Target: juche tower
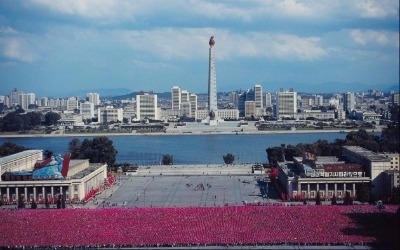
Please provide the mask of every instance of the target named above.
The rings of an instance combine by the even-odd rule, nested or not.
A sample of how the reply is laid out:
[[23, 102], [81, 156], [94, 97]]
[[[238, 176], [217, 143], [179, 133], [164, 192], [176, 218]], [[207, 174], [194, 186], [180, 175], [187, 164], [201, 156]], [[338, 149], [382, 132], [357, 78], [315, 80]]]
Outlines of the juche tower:
[[215, 46], [214, 36], [211, 36], [210, 40], [209, 41], [209, 65], [208, 86], [208, 103], [209, 121], [209, 125], [217, 125], [218, 120], [217, 99], [217, 87], [216, 78], [215, 57], [215, 51], [214, 44]]

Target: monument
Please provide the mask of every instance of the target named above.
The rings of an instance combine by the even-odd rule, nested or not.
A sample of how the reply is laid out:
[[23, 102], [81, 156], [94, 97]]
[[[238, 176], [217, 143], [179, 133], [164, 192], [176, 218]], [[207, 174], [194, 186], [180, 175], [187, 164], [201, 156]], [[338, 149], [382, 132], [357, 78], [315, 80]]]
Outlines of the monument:
[[208, 86], [208, 114], [209, 112], [208, 119], [208, 124], [211, 125], [217, 125], [218, 121], [217, 92], [216, 74], [215, 63], [215, 51], [214, 44], [215, 46], [214, 36], [211, 36], [211, 37], [209, 41], [209, 65]]

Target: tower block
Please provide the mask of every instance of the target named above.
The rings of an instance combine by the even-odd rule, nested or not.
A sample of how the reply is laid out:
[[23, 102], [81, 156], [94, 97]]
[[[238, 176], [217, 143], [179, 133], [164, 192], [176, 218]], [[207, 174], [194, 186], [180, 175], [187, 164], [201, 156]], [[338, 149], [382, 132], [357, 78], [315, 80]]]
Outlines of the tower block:
[[209, 125], [217, 125], [218, 119], [217, 93], [216, 73], [215, 62], [215, 51], [214, 44], [215, 46], [214, 36], [211, 36], [210, 40], [209, 41], [209, 65], [208, 86], [208, 99]]

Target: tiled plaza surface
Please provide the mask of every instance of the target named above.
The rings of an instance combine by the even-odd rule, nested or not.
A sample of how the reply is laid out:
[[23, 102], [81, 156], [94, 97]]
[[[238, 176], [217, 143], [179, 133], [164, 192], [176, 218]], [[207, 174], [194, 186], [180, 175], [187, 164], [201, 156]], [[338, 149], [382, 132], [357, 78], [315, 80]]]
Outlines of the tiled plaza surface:
[[[244, 202], [266, 202], [271, 201], [264, 195], [263, 188], [258, 180], [264, 180], [265, 174], [259, 175], [251, 174], [251, 166], [232, 167], [216, 166], [196, 166], [160, 167], [160, 166], [144, 168], [139, 171], [138, 175], [130, 176], [123, 175], [117, 183], [97, 196], [95, 200], [89, 201], [88, 205], [92, 207], [126, 206], [127, 207], [160, 207], [205, 206], [243, 205]], [[269, 184], [269, 197], [274, 196], [274, 188]]]

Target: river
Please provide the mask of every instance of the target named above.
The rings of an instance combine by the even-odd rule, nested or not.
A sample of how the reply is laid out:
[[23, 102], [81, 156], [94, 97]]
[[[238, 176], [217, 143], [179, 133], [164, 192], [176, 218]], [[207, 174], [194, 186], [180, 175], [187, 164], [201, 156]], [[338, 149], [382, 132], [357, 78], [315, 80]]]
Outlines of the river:
[[[118, 152], [116, 159], [118, 163], [127, 162], [142, 165], [159, 165], [161, 159], [164, 154], [169, 154], [173, 156], [174, 164], [223, 164], [223, 155], [230, 153], [234, 155], [236, 164], [243, 163], [267, 163], [267, 158], [266, 149], [269, 147], [279, 146], [282, 144], [291, 145], [295, 145], [299, 143], [313, 143], [320, 139], [332, 142], [336, 139], [344, 139], [348, 133], [324, 132], [319, 133], [263, 134], [241, 134], [237, 135], [233, 134], [228, 135], [224, 134], [198, 135], [154, 135], [116, 136], [109, 136]], [[92, 137], [12, 137], [8, 138], [0, 138], [0, 144], [9, 141], [28, 148], [45, 150], [45, 148], [57, 154], [63, 154], [67, 152], [69, 142], [74, 138], [81, 140]]]

